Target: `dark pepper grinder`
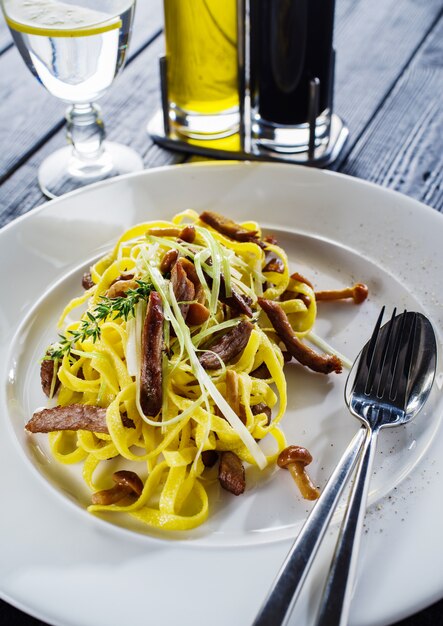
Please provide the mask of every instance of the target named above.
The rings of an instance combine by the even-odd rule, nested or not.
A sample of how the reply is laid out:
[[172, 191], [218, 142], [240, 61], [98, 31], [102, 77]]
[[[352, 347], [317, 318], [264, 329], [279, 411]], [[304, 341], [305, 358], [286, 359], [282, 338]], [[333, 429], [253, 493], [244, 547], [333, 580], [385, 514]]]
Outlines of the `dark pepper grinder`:
[[333, 47], [333, 31], [335, 0], [249, 0], [250, 87], [252, 118], [252, 136], [261, 146], [278, 152], [295, 153], [312, 150], [329, 142], [331, 122], [335, 55]]

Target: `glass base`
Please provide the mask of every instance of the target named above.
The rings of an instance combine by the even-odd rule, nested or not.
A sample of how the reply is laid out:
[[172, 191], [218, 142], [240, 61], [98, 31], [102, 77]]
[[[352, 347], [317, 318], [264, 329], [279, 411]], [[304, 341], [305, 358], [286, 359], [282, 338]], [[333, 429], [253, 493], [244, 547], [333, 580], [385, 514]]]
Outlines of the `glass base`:
[[132, 149], [124, 145], [105, 141], [103, 145], [103, 154], [97, 159], [88, 161], [79, 159], [75, 155], [72, 147], [68, 146], [56, 151], [44, 160], [38, 171], [38, 182], [43, 193], [50, 198], [54, 198], [96, 182], [102, 181], [123, 174], [139, 171], [144, 168], [143, 161], [139, 154]]
[[169, 108], [169, 116], [170, 122], [176, 133], [185, 137], [196, 139], [214, 139], [226, 137], [238, 132], [240, 119], [238, 106], [215, 114], [199, 113], [182, 109], [172, 102]]
[[[308, 123], [304, 123], [296, 125], [280, 125], [265, 120], [257, 114], [254, 117], [252, 125], [252, 134], [254, 139], [263, 147], [278, 152], [295, 153], [306, 152], [309, 146], [310, 132], [310, 127]], [[331, 115], [329, 111], [325, 111], [316, 118], [315, 139], [315, 149], [328, 143], [330, 136]]]

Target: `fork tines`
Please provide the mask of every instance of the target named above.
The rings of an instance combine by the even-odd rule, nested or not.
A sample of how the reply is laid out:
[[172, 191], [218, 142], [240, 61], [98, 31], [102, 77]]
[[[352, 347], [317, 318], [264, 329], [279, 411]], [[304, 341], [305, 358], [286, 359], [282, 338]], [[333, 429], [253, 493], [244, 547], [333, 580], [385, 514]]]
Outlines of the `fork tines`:
[[408, 387], [409, 376], [414, 350], [414, 343], [417, 321], [417, 314], [405, 311], [397, 316], [394, 308], [390, 321], [383, 326], [381, 325], [385, 311], [384, 306], [380, 313], [370, 340], [362, 352], [355, 382], [364, 381], [364, 388], [358, 390], [367, 396], [371, 396], [381, 401], [385, 398], [399, 406], [403, 405]]

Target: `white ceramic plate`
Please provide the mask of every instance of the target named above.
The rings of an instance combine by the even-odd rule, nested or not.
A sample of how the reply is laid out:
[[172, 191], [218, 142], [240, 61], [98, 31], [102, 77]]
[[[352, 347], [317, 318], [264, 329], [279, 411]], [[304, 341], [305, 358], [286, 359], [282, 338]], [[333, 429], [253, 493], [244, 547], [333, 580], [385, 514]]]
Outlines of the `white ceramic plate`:
[[[0, 596], [50, 623], [83, 626], [119, 626], [123, 623], [190, 624], [250, 624], [310, 506], [296, 497], [289, 475], [278, 472], [249, 475], [248, 491], [241, 499], [222, 494], [213, 505], [210, 519], [203, 527], [185, 536], [162, 537], [113, 518], [96, 519], [83, 511], [87, 497], [74, 470], [56, 466], [47, 453], [44, 438], [24, 436], [23, 424], [43, 401], [38, 378], [38, 359], [54, 335], [55, 322], [64, 302], [77, 291], [81, 275], [90, 260], [110, 247], [124, 229], [137, 222], [169, 216], [186, 208], [215, 210], [239, 220], [253, 218], [276, 235], [289, 253], [291, 264], [324, 289], [361, 280], [370, 286], [370, 299], [359, 307], [347, 303], [321, 304], [316, 331], [353, 360], [369, 335], [381, 304], [425, 311], [439, 332], [443, 308], [442, 218], [437, 212], [401, 195], [340, 175], [290, 166], [261, 164], [203, 164], [168, 168], [117, 179], [59, 199], [29, 213], [0, 232], [0, 256], [3, 275], [9, 277], [14, 288], [2, 293], [0, 311], [0, 351], [3, 382], [0, 392], [0, 467], [3, 479], [0, 525]], [[442, 400], [437, 384], [425, 409], [415, 422], [382, 435], [373, 478], [351, 620], [352, 625], [386, 624], [422, 608], [442, 595], [443, 575], [440, 565], [443, 554], [439, 522], [443, 509], [438, 496], [443, 468]], [[343, 407], [344, 376], [321, 377], [296, 366], [289, 371], [289, 411], [283, 423], [289, 441], [308, 446], [314, 457], [311, 474], [317, 483], [323, 485], [358, 426]], [[333, 530], [307, 584], [291, 623], [311, 624], [333, 538]]]

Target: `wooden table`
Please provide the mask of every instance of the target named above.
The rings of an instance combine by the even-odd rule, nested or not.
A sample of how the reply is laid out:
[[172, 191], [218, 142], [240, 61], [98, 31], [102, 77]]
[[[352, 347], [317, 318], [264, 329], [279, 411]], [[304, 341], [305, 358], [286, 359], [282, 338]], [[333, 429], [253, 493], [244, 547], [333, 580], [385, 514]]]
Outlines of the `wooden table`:
[[[350, 140], [332, 169], [398, 190], [442, 211], [443, 205], [443, 0], [337, 0], [335, 41], [337, 52], [335, 111], [346, 120], [350, 130]], [[43, 158], [65, 143], [63, 105], [45, 91], [29, 73], [15, 48], [5, 25], [0, 23], [0, 227], [45, 201], [37, 185], [36, 172]], [[153, 144], [146, 132], [146, 123], [159, 106], [159, 83], [157, 57], [163, 49], [161, 0], [139, 0], [130, 53], [126, 68], [119, 80], [101, 102], [109, 138], [130, 145], [142, 154], [146, 168], [182, 162], [187, 158], [183, 154], [167, 151]], [[443, 601], [402, 622], [402, 626], [443, 625]], [[0, 624], [42, 624], [0, 601]]]

